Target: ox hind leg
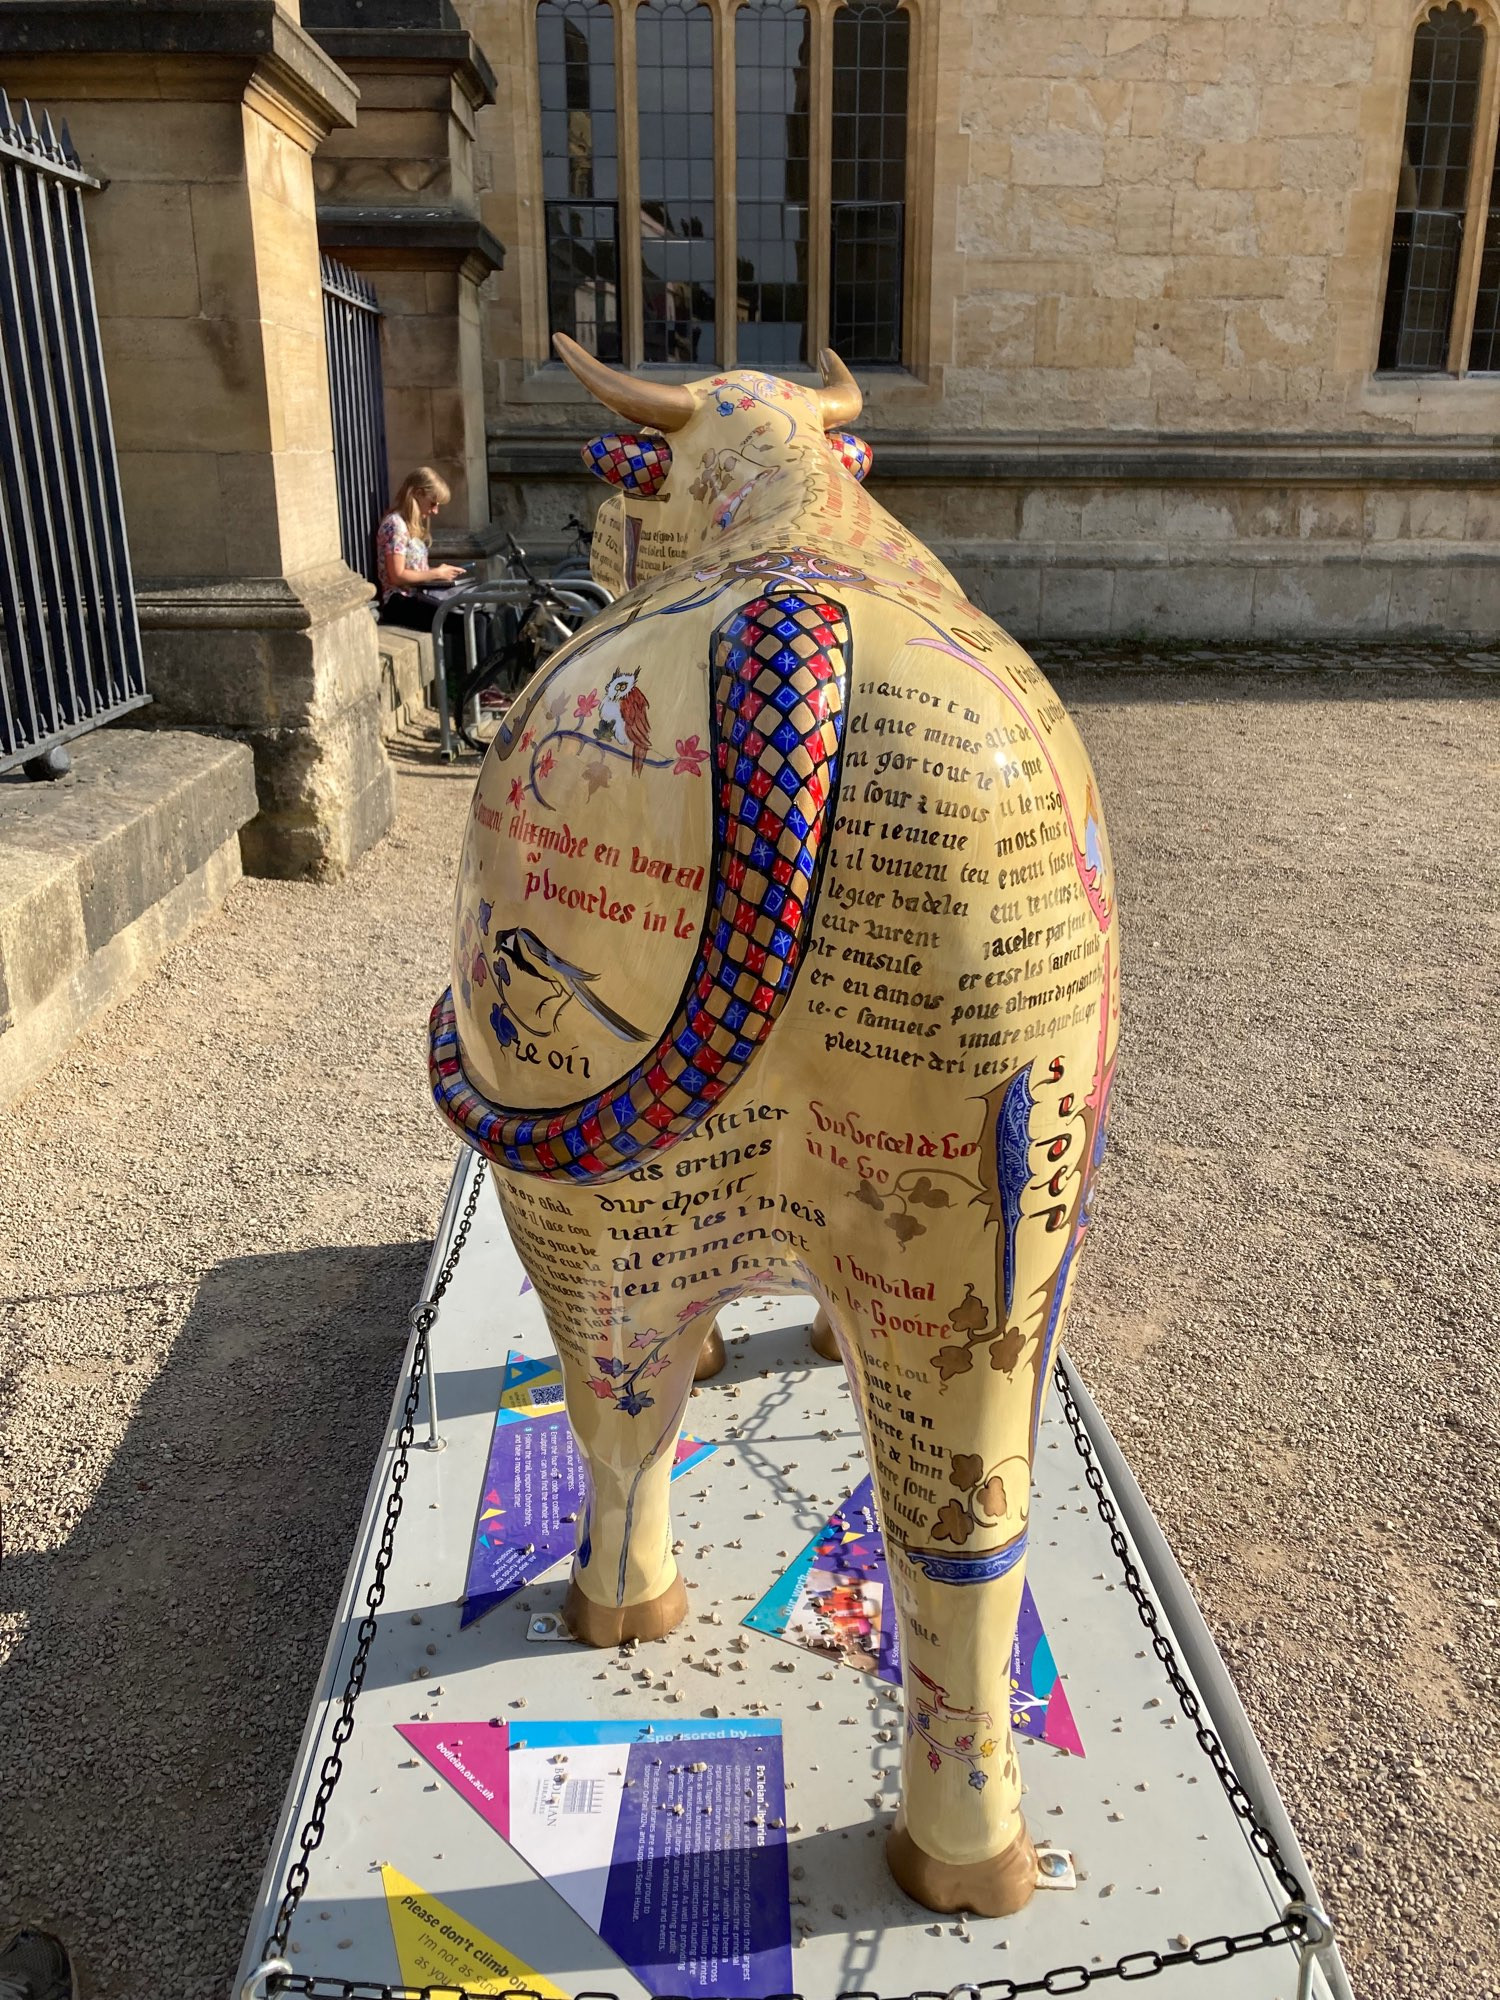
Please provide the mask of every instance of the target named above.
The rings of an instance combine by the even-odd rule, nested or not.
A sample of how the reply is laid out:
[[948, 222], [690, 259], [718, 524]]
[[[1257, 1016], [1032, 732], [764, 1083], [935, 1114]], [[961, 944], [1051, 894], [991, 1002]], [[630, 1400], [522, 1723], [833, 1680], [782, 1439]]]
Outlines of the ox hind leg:
[[[835, 1305], [832, 1320], [861, 1410], [897, 1614], [906, 1710], [900, 1813], [887, 1845], [887, 1860], [900, 1887], [929, 1909], [997, 1916], [1015, 1913], [1029, 1900], [1036, 1883], [1035, 1852], [1021, 1814], [1021, 1777], [1010, 1728], [1010, 1668], [1024, 1575], [1024, 1523], [1029, 1494], [1029, 1454], [997, 1406], [1016, 1400], [1002, 1376], [972, 1370], [945, 1394], [931, 1377], [931, 1345], [907, 1347], [867, 1331]], [[1006, 1532], [984, 1534], [977, 1522], [1008, 1513], [1015, 1552], [968, 1560], [966, 1544], [1004, 1545]]]

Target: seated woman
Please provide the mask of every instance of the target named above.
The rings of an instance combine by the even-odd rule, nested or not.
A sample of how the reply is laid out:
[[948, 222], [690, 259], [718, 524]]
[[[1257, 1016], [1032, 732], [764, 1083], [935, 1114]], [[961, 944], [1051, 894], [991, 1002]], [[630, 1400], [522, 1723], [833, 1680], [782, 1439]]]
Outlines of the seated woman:
[[462, 567], [447, 563], [433, 565], [430, 560], [430, 530], [439, 510], [450, 499], [450, 488], [430, 467], [420, 467], [405, 478], [377, 532], [377, 567], [380, 595], [380, 622], [409, 629], [430, 631], [443, 594], [464, 576]]

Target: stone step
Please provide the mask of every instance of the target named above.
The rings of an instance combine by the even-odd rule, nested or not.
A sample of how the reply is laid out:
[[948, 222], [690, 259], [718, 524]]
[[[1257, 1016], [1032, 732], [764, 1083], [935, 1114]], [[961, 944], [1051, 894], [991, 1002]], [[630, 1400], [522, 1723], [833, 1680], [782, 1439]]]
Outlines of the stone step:
[[42, 1075], [89, 1019], [137, 987], [167, 948], [217, 906], [241, 872], [238, 831], [258, 812], [253, 757], [244, 744], [197, 733], [109, 728], [69, 745], [74, 770], [57, 783], [30, 783], [17, 771], [0, 778], [0, 1104], [8, 1104]]

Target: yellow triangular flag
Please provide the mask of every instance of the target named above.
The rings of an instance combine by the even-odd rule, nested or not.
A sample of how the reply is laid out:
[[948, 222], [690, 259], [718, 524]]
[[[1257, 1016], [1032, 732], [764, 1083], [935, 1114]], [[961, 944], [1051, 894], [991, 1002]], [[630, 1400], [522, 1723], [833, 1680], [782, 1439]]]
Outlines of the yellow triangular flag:
[[382, 1878], [403, 1984], [441, 1989], [447, 1985], [486, 1995], [504, 1995], [524, 1986], [550, 2000], [567, 2000], [560, 1989], [511, 1952], [475, 1928], [449, 1906], [388, 1865], [382, 1865]]

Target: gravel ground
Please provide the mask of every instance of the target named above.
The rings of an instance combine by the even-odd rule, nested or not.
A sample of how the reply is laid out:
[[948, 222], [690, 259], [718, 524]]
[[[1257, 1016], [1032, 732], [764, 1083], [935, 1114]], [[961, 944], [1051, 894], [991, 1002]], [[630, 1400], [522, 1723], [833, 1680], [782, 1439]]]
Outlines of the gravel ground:
[[[1126, 1018], [1114, 1135], [1069, 1341], [1220, 1639], [1341, 1930], [1359, 2000], [1500, 1996], [1497, 1483], [1496, 984], [1500, 685], [1493, 660], [1119, 659], [1104, 670], [1057, 652], [1046, 660], [1088, 737], [1107, 801], [1124, 902]], [[0, 1123], [0, 1441], [7, 1556], [0, 1578], [0, 1913], [60, 1926], [98, 2000], [193, 2000], [226, 1992], [286, 1783], [453, 1153], [425, 1098], [422, 1027], [445, 963], [451, 886], [473, 766], [445, 771], [416, 737], [399, 748], [401, 829], [345, 883], [325, 888], [249, 881]]]

